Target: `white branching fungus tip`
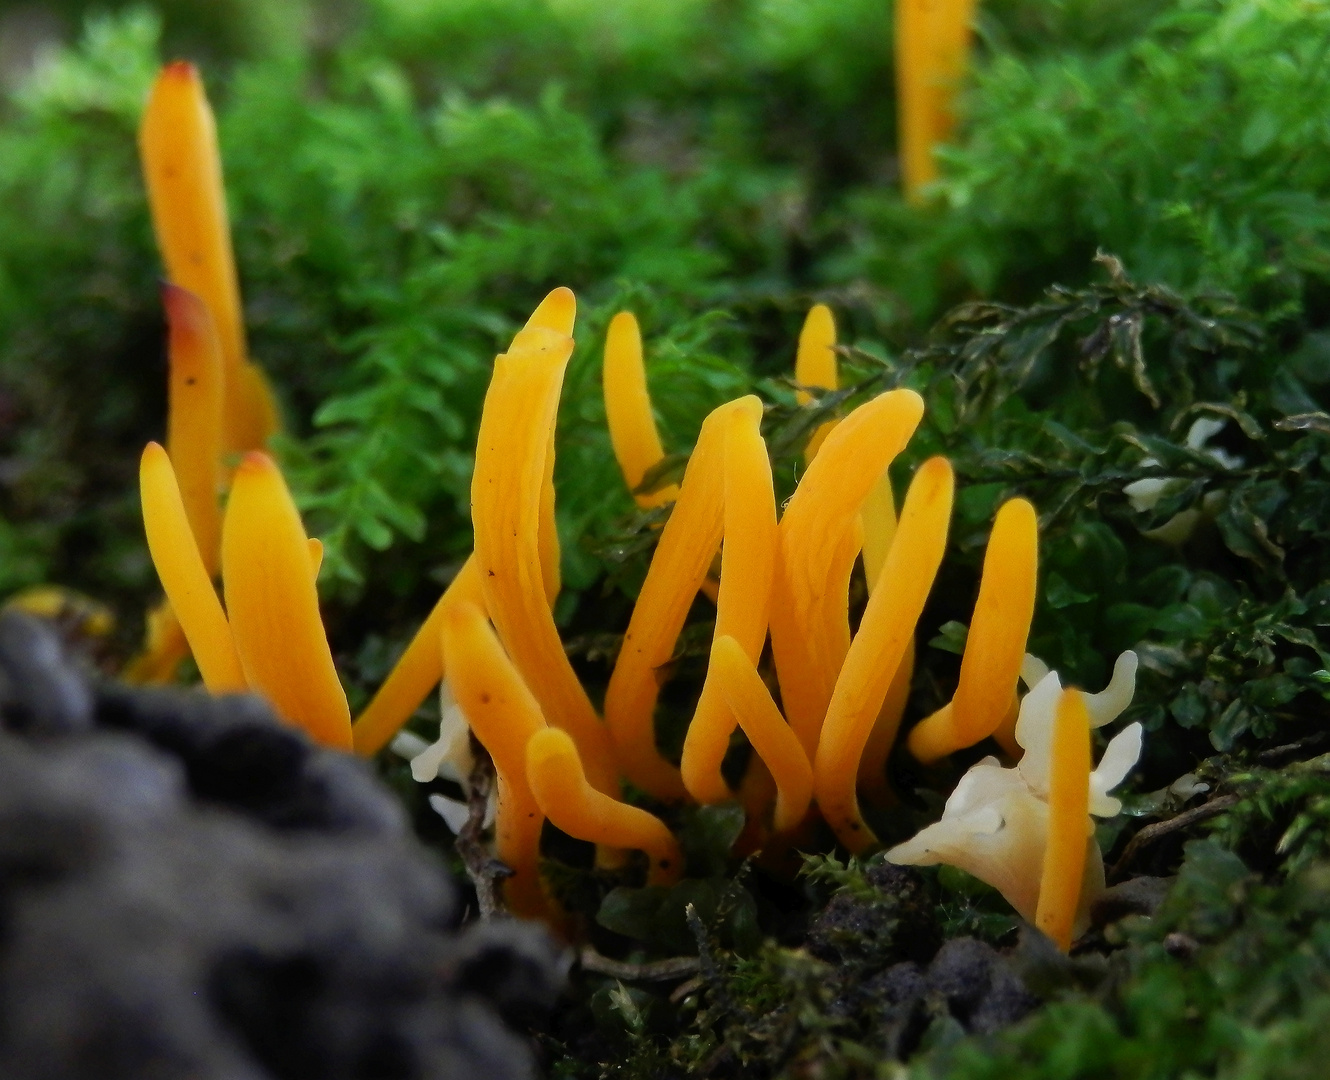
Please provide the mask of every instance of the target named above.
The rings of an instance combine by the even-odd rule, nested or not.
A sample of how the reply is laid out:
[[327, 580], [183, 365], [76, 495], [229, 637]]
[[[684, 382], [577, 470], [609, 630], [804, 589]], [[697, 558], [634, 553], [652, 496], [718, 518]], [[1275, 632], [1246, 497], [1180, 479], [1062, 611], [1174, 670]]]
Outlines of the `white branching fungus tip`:
[[[1048, 802], [1052, 741], [1058, 701], [1062, 691], [1059, 676], [1033, 657], [1028, 657], [1021, 676], [1034, 684], [1021, 702], [1015, 737], [1025, 753], [1017, 767], [1004, 769], [994, 757], [985, 758], [967, 771], [946, 803], [942, 819], [888, 852], [887, 859], [895, 864], [928, 865], [942, 863], [960, 868], [998, 889], [1022, 917], [1033, 924], [1038, 904], [1041, 873], [1048, 836]], [[1120, 813], [1123, 804], [1109, 793], [1123, 781], [1140, 756], [1142, 727], [1136, 722], [1114, 736], [1090, 778], [1089, 813], [1107, 819]], [[1099, 693], [1084, 695], [1092, 727], [1101, 727], [1115, 719], [1131, 704], [1138, 659], [1130, 650], [1118, 657], [1110, 684]], [[1088, 849], [1076, 933], [1084, 930], [1090, 904], [1104, 888], [1103, 860], [1093, 836], [1093, 821], [1086, 819]]]
[[[440, 685], [440, 737], [432, 744], [408, 732], [399, 732], [391, 744], [393, 750], [401, 756], [409, 758], [413, 779], [420, 783], [428, 783], [439, 777], [459, 783], [464, 792], [469, 792], [474, 756], [471, 748], [470, 727], [465, 715], [455, 699], [449, 681], [445, 678]], [[429, 804], [444, 820], [452, 832], [457, 833], [468, 819], [469, 809], [466, 802], [440, 794], [431, 794]], [[491, 791], [484, 822], [485, 827], [492, 825], [496, 812], [496, 795]]]
[[[1192, 507], [1182, 509], [1162, 525], [1143, 533], [1146, 537], [1170, 544], [1180, 544], [1186, 541], [1204, 517], [1216, 515], [1222, 505], [1223, 493], [1210, 491], [1203, 496], [1200, 508]], [[1241, 468], [1245, 460], [1218, 447], [1210, 447], [1207, 442], [1224, 428], [1226, 421], [1213, 417], [1203, 416], [1197, 418], [1190, 427], [1184, 443], [1187, 448], [1210, 458], [1227, 470]], [[1154, 509], [1163, 498], [1183, 490], [1189, 485], [1186, 479], [1175, 477], [1153, 477], [1135, 481], [1124, 486], [1123, 491], [1136, 513], [1146, 513]], [[1140, 462], [1144, 466], [1154, 466], [1159, 464], [1155, 458], [1147, 457]]]
[[452, 693], [449, 681], [445, 678], [440, 685], [440, 734], [437, 741], [412, 757], [411, 764], [413, 778], [419, 783], [427, 783], [438, 777], [454, 781], [466, 788], [474, 762], [470, 746], [470, 729], [466, 718]]

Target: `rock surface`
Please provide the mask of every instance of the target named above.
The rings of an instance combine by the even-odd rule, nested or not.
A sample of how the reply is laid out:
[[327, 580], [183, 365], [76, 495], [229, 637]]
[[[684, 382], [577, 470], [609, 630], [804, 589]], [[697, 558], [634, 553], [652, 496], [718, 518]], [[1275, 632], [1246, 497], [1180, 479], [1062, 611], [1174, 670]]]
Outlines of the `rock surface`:
[[916, 869], [882, 862], [865, 871], [865, 890], [844, 890], [832, 899], [811, 925], [806, 947], [813, 956], [835, 965], [833, 978], [837, 985], [832, 1012], [866, 1018], [866, 1036], [882, 1047], [886, 1056], [904, 1059], [915, 1050], [928, 1027], [940, 1020], [970, 1034], [991, 1034], [1025, 1017], [1039, 1002], [1005, 955], [979, 939], [964, 937], [941, 942], [933, 915], [936, 899]]
[[0, 1074], [13, 1080], [414, 1080], [527, 1078], [537, 1074], [530, 1041], [517, 1026], [537, 1022], [559, 995], [564, 970], [558, 950], [539, 928], [513, 922], [457, 931], [458, 901], [452, 882], [411, 837], [398, 802], [359, 762], [309, 744], [254, 698], [95, 686], [64, 657], [56, 636], [40, 621], [13, 612], [0, 617]]

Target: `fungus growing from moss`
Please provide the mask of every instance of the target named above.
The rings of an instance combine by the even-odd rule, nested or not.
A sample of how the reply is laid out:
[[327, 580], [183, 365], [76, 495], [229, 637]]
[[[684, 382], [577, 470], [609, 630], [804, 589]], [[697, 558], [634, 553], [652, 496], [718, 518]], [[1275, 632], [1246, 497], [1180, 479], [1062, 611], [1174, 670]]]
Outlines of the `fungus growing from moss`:
[[[729, 638], [753, 667], [759, 662], [767, 636], [770, 597], [778, 540], [777, 520], [771, 468], [759, 429], [760, 412], [750, 408], [730, 413], [724, 436], [723, 490], [723, 543], [714, 639]], [[736, 723], [744, 722], [709, 668], [684, 743], [680, 767], [684, 783], [692, 797], [700, 803], [716, 803], [733, 797], [721, 773], [721, 765]]]
[[626, 483], [639, 507], [647, 509], [673, 502], [680, 492], [677, 484], [667, 484], [649, 493], [637, 492], [648, 471], [666, 456], [655, 423], [645, 370], [641, 334], [636, 318], [631, 312], [623, 311], [615, 315], [609, 324], [604, 351], [603, 382], [607, 421], [612, 447]]
[[1048, 800], [1048, 835], [1041, 872], [1035, 924], [1065, 952], [1070, 948], [1087, 857], [1087, 844], [1093, 844], [1093, 826], [1088, 817], [1091, 767], [1090, 725], [1082, 694], [1075, 689], [1063, 689], [1055, 713], [1051, 740]]
[[142, 455], [140, 470], [142, 512], [150, 554], [168, 600], [169, 608], [188, 641], [206, 688], [213, 694], [243, 691], [248, 687], [226, 617], [213, 585], [212, 576], [190, 526], [187, 512], [168, 452], [157, 443], [150, 443]]
[[[356, 752], [369, 757], [385, 746], [445, 675], [445, 663], [437, 644], [447, 612], [457, 603], [468, 602], [484, 608], [485, 600], [475, 555], [470, 556], [440, 598], [354, 726], [353, 734]], [[547, 600], [552, 604], [559, 587], [558, 567], [559, 551], [554, 519], [553, 468], [553, 442], [551, 429], [542, 481], [537, 529], [541, 581]], [[523, 328], [523, 332], [543, 328], [569, 337], [572, 333], [576, 302], [570, 290], [556, 288], [540, 303]]]
[[[834, 390], [838, 388], [838, 374], [835, 351], [836, 329], [833, 313], [826, 305], [819, 304], [810, 309], [800, 333], [796, 354], [795, 379], [800, 386]], [[806, 460], [811, 461], [829, 432], [835, 427], [835, 421], [828, 421], [820, 425], [809, 438], [805, 451]], [[796, 392], [796, 400], [801, 405], [810, 405], [814, 399], [807, 390], [801, 389]]]
[[[162, 292], [169, 325], [170, 390], [167, 446], [178, 475], [181, 496], [206, 570], [214, 578], [219, 568], [221, 519], [218, 502], [233, 455], [264, 447], [278, 427], [277, 409], [263, 372], [247, 358], [242, 306], [230, 234], [215, 123], [197, 70], [186, 62], [166, 64], [153, 84], [139, 130], [140, 155], [154, 229], [168, 280]], [[146, 647], [125, 672], [129, 679], [148, 682], [168, 682], [187, 651], [187, 638], [168, 604], [149, 613]]]
[[[952, 701], [911, 729], [908, 743], [911, 753], [925, 765], [997, 733], [1006, 723], [1008, 732], [1017, 714], [1016, 688], [1034, 610], [1037, 574], [1037, 518], [1030, 502], [1016, 498], [1005, 503], [998, 511], [984, 560], [979, 593], [965, 644], [958, 685]], [[1009, 746], [1005, 731], [999, 741]]]
[[751, 659], [736, 639], [727, 635], [717, 637], [712, 648], [708, 679], [713, 679], [726, 704], [771, 775], [777, 791], [772, 828], [777, 833], [791, 832], [802, 822], [808, 810], [813, 786], [812, 768], [801, 744], [775, 706]]
[[[476, 560], [486, 610], [500, 638], [549, 723], [567, 730], [575, 741], [592, 784], [604, 792], [617, 792], [617, 777], [609, 735], [569, 663], [555, 625], [548, 597], [550, 546], [553, 541], [553, 497], [544, 493], [551, 484], [553, 431], [563, 376], [574, 344], [571, 335], [546, 325], [528, 326], [516, 336], [508, 352], [497, 357], [482, 411], [471, 491]], [[571, 325], [574, 302], [571, 292], [562, 290], [568, 320]]]
[[925, 408], [918, 393], [894, 389], [856, 408], [828, 435], [788, 503], [782, 517], [771, 610], [771, 640], [785, 713], [810, 758], [815, 756], [823, 719], [850, 642], [848, 584], [862, 540], [859, 516], [862, 505], [893, 458], [905, 447]]

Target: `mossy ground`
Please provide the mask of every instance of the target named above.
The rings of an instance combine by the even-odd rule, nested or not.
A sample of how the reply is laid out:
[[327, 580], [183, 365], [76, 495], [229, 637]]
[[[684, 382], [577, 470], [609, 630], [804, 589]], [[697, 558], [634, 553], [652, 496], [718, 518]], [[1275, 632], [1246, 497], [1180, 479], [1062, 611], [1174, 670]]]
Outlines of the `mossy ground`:
[[[600, 688], [655, 534], [620, 486], [604, 428], [596, 365], [608, 317], [631, 306], [641, 318], [668, 451], [685, 452], [709, 407], [755, 387], [771, 404], [764, 427], [785, 495], [818, 412], [796, 410], [788, 378], [799, 321], [815, 299], [837, 310], [848, 391], [822, 399], [827, 413], [883, 386], [910, 385], [926, 395], [928, 416], [896, 478], [932, 452], [950, 456], [961, 484], [949, 550], [921, 626], [911, 721], [950, 696], [991, 513], [1005, 496], [1026, 494], [1041, 511], [1041, 595], [1030, 647], [1074, 682], [1097, 689], [1119, 649], [1137, 648], [1144, 666], [1131, 714], [1148, 729], [1125, 816], [1103, 825], [1100, 840], [1115, 874], [1168, 879], [1162, 907], [1105, 920], [1068, 962], [1047, 954], [984, 886], [944, 870], [880, 889], [881, 867], [821, 860], [792, 882], [727, 857], [739, 819], [728, 807], [675, 816], [689, 852], [689, 878], [667, 894], [591, 873], [578, 846], [551, 837], [552, 868], [604, 954], [631, 963], [700, 956], [697, 971], [664, 983], [585, 972], [547, 1047], [551, 1070], [563, 1076], [1319, 1077], [1330, 1010], [1330, 674], [1330, 120], [1330, 8], [1317, 0], [1143, 0], [1127, 4], [1001, 0], [983, 6], [961, 132], [926, 207], [907, 207], [896, 193], [889, 5], [865, 0], [698, 0], [678, 5], [495, 0], [313, 4], [283, 32], [286, 5], [236, 0], [224, 36], [207, 30], [214, 6], [181, 3], [94, 16], [76, 43], [6, 90], [0, 114], [0, 593], [51, 580], [111, 603], [122, 619], [106, 665], [132, 650], [154, 582], [138, 526], [133, 469], [143, 442], [163, 431], [164, 380], [153, 249], [133, 149], [144, 90], [162, 56], [207, 42], [253, 350], [280, 386], [289, 427], [280, 449], [313, 533], [325, 538], [324, 610], [354, 705], [374, 686], [467, 548], [469, 454], [491, 355], [547, 288], [568, 283], [579, 293], [578, 343], [561, 410], [557, 477], [566, 590], [556, 612], [584, 681]], [[966, 936], [996, 945], [1043, 1004], [1009, 1028], [975, 1031], [974, 1006], [937, 992], [905, 1021], [885, 1015], [883, 973]], [[875, 823], [892, 839], [932, 819], [968, 759], [925, 772], [898, 754], [890, 766], [903, 806]], [[661, 745], [676, 743], [710, 627], [697, 607], [661, 714]], [[1148, 475], [1180, 478], [1150, 512], [1135, 511], [1122, 488]], [[1223, 461], [1185, 445], [1197, 417], [1221, 418]], [[1144, 535], [1191, 510], [1197, 525], [1182, 544]], [[417, 807], [423, 794], [387, 759], [383, 769]], [[422, 810], [422, 831], [445, 850], [444, 828]]]

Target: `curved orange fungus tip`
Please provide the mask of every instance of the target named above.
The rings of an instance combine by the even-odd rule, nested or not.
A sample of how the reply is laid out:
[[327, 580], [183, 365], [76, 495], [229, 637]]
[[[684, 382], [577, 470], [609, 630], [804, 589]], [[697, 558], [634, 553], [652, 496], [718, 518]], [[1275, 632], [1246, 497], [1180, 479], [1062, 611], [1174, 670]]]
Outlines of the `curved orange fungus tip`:
[[551, 915], [554, 911], [542, 888], [539, 875], [539, 840], [544, 817], [526, 777], [526, 744], [547, 726], [539, 705], [510, 660], [480, 608], [474, 603], [460, 599], [447, 605], [440, 619], [441, 638], [436, 644], [446, 658], [452, 692], [474, 735], [493, 758], [498, 784], [495, 851], [512, 872], [502, 885], [506, 905], [516, 914], [530, 916]]
[[497, 357], [482, 409], [471, 492], [475, 553], [485, 607], [507, 652], [551, 725], [567, 730], [576, 742], [591, 783], [606, 793], [618, 792], [618, 777], [609, 735], [572, 669], [555, 626], [546, 589], [547, 564], [542, 558], [541, 519], [548, 521], [552, 498], [545, 495], [552, 471], [553, 432], [563, 378], [573, 346], [572, 338], [546, 327], [527, 327], [517, 335], [509, 351]]
[[1092, 823], [1089, 814], [1091, 766], [1090, 721], [1081, 691], [1069, 688], [1062, 691], [1057, 707], [1052, 743], [1048, 801], [1048, 839], [1044, 854], [1035, 924], [1065, 952], [1069, 951], [1080, 902], [1088, 845], [1094, 844]]
[[564, 285], [551, 290], [543, 299], [526, 322], [524, 329], [544, 328], [570, 338], [573, 333], [576, 314], [576, 298], [572, 290]]
[[664, 450], [656, 426], [646, 377], [641, 336], [636, 318], [631, 312], [623, 311], [615, 315], [609, 324], [604, 353], [602, 380], [607, 421], [612, 446], [625, 481], [639, 507], [646, 509], [672, 502], [678, 495], [678, 485], [670, 484], [649, 493], [636, 493], [648, 471], [665, 457]]
[[564, 731], [547, 727], [532, 736], [526, 747], [527, 777], [538, 805], [556, 827], [576, 838], [616, 848], [630, 848], [644, 851], [649, 858], [648, 885], [668, 885], [676, 881], [682, 872], [682, 856], [676, 840], [661, 820], [648, 812], [612, 798], [598, 791], [588, 783], [574, 742]]
[[236, 649], [248, 684], [267, 698], [283, 718], [307, 731], [317, 742], [348, 751], [352, 745], [349, 712], [321, 620], [308, 542], [302, 523], [280, 471], [270, 457], [259, 451], [246, 452], [237, 468], [222, 528], [222, 575], [226, 605]]
[[979, 593], [964, 649], [958, 686], [952, 701], [911, 730], [908, 743], [911, 754], [927, 765], [959, 749], [973, 745], [998, 731], [1004, 720], [1015, 713], [1017, 683], [1023, 662], [1034, 607], [1037, 577], [1037, 516], [1031, 504], [1023, 499], [1011, 499], [999, 509], [984, 560]]
[[954, 489], [954, 475], [947, 459], [936, 457], [921, 464], [907, 493], [897, 532], [883, 568], [883, 584], [871, 596], [836, 683], [815, 756], [815, 793], [820, 811], [841, 842], [854, 853], [874, 846], [877, 840], [859, 814], [856, 783], [860, 759], [896, 672], [905, 656], [945, 549]]

